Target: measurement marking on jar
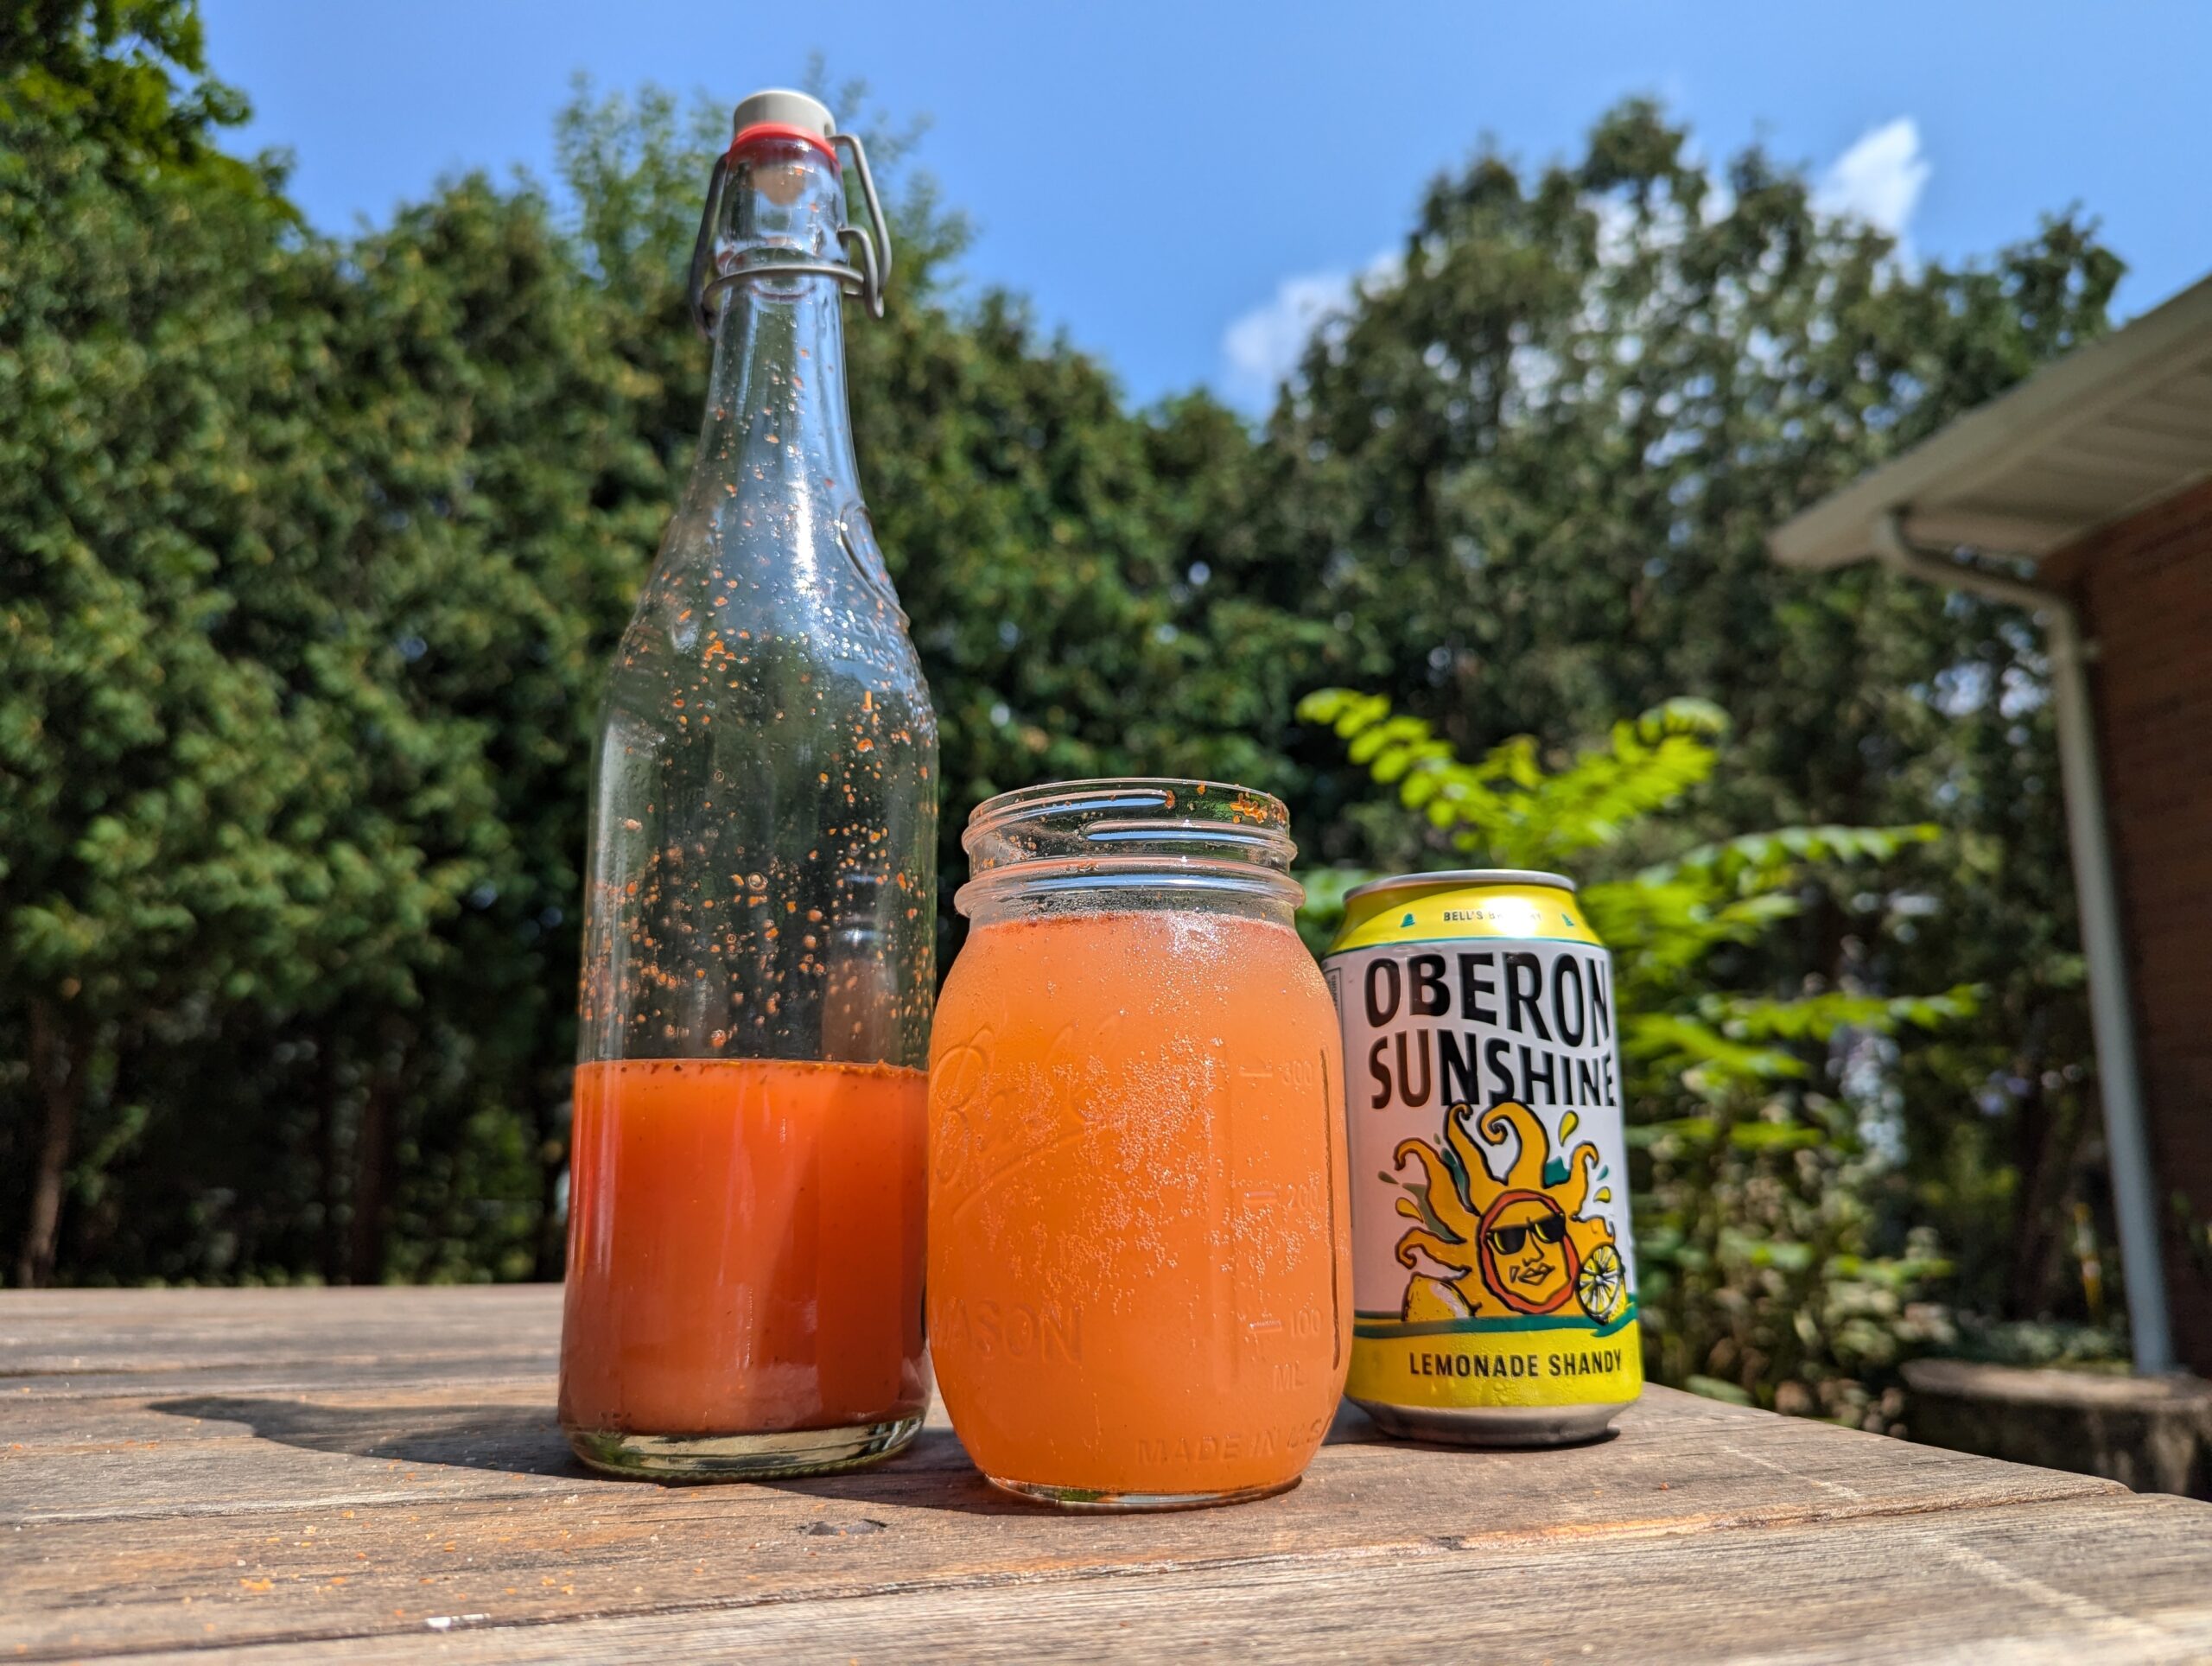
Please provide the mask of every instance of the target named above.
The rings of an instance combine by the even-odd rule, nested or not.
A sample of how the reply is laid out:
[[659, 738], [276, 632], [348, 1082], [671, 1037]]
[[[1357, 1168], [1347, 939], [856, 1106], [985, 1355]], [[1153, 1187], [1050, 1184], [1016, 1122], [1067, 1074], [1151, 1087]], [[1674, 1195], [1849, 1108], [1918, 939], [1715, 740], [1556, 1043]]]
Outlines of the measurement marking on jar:
[[1238, 1066], [1238, 1076], [1248, 1081], [1262, 1084], [1277, 1084], [1292, 1090], [1310, 1090], [1323, 1084], [1316, 1071], [1302, 1059], [1292, 1059], [1265, 1065], [1243, 1064]]
[[[1336, 1199], [1337, 1129], [1338, 1119], [1331, 1093], [1326, 1049], [1317, 1053], [1325, 1117], [1325, 1138], [1327, 1167], [1325, 1183], [1328, 1199], [1328, 1222], [1331, 1244], [1340, 1243]], [[1338, 1256], [1331, 1255], [1332, 1333], [1332, 1370], [1342, 1365], [1344, 1332]]]

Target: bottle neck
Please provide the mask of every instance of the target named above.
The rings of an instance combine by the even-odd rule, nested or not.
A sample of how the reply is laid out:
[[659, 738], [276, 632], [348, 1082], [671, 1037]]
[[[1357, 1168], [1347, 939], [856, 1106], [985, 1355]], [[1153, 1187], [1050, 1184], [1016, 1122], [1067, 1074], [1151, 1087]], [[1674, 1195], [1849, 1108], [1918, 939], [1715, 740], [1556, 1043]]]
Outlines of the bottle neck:
[[[861, 500], [845, 386], [845, 354], [840, 288], [830, 275], [749, 275], [722, 290], [696, 475], [714, 489], [800, 510], [818, 495], [831, 515]], [[844, 193], [836, 165], [815, 148], [796, 140], [765, 139], [749, 143], [732, 158], [715, 252], [717, 273], [728, 275], [751, 252], [766, 249], [796, 258], [835, 262], [842, 258], [838, 231], [844, 222]]]

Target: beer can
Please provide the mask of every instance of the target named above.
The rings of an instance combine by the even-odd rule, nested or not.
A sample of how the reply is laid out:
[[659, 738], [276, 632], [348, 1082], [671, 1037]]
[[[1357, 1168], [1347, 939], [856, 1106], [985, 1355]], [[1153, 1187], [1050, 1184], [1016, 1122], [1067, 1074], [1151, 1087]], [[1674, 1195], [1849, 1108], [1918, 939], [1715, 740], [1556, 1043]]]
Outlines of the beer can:
[[1341, 927], [1323, 963], [1344, 1034], [1356, 1320], [1347, 1393], [1389, 1434], [1472, 1446], [1554, 1445], [1597, 1438], [1642, 1389], [1642, 1371], [1611, 955], [1581, 913], [1572, 880], [1550, 873], [1477, 869], [1386, 878], [1351, 891]]

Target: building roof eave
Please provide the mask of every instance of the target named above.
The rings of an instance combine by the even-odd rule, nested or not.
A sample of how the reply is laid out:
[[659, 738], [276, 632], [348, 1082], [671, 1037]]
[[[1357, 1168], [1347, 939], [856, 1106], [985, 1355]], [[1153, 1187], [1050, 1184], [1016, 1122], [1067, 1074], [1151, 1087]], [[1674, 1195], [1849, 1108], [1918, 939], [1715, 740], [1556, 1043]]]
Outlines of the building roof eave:
[[2037, 560], [2212, 474], [2212, 277], [2207, 277], [2118, 330], [2075, 350], [2006, 392], [1957, 418], [1935, 435], [1809, 506], [1769, 535], [1770, 551], [1784, 566], [1810, 570], [1835, 569], [1873, 556], [1873, 527], [1886, 512], [1906, 512], [1915, 537], [1931, 543], [1976, 545]]

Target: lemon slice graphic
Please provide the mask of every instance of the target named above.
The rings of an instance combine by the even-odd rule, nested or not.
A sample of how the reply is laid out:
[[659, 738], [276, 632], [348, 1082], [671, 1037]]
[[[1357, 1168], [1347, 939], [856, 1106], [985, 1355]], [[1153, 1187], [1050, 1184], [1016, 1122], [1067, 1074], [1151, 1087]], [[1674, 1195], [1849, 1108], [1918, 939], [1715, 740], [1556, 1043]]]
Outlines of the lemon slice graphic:
[[1608, 1323], [1619, 1317], [1627, 1305], [1627, 1288], [1624, 1268], [1618, 1252], [1609, 1243], [1594, 1246], [1585, 1257], [1576, 1284], [1577, 1299], [1586, 1314], [1599, 1324]]

